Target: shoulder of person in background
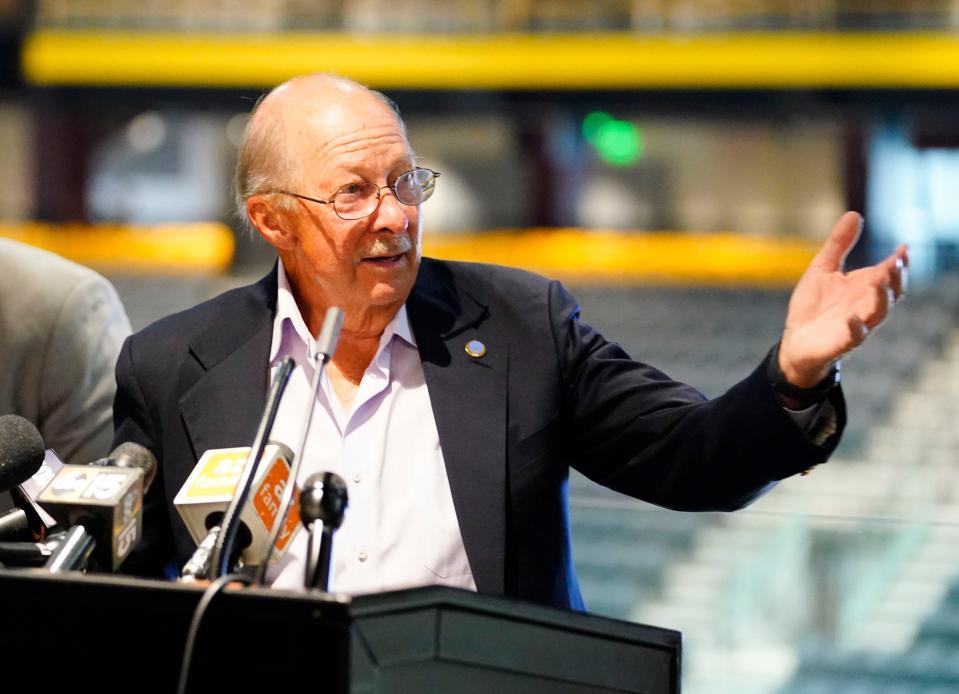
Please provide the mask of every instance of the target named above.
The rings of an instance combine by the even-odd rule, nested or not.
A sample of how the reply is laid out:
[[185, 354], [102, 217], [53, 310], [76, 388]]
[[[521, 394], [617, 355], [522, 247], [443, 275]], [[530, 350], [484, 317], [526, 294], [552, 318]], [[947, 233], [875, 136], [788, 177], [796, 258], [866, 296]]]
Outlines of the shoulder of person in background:
[[0, 412], [19, 414], [34, 423], [40, 431], [48, 448], [54, 448], [66, 462], [85, 463], [107, 454], [112, 438], [112, 405], [115, 389], [114, 367], [122, 342], [131, 332], [130, 323], [118, 296], [110, 282], [94, 271], [50, 252], [7, 239], [0, 239], [0, 360], [4, 365], [6, 375], [0, 388]]

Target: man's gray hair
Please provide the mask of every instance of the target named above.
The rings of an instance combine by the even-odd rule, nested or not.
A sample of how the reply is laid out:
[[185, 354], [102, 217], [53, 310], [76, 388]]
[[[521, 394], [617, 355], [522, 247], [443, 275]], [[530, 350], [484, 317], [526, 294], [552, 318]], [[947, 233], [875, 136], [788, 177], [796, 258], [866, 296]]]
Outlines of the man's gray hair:
[[[239, 150], [234, 176], [234, 190], [235, 212], [244, 230], [255, 236], [256, 230], [249, 219], [246, 208], [246, 201], [252, 196], [269, 192], [276, 189], [278, 185], [278, 170], [283, 170], [288, 178], [287, 184], [295, 183], [299, 176], [297, 171], [291, 169], [285, 145], [284, 129], [282, 123], [271, 124], [272, 127], [252, 127], [257, 110], [269, 93], [268, 91], [258, 99], [247, 120]], [[285, 197], [279, 201], [280, 205], [293, 205], [293, 200], [286, 200]]]

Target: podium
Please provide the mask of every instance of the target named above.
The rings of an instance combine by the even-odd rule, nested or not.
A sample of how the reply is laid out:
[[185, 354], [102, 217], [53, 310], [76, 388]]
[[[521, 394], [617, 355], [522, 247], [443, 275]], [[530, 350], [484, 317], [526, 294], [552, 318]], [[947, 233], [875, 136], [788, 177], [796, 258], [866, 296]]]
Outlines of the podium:
[[[625, 692], [672, 694], [679, 692], [681, 637], [678, 632], [435, 586], [359, 597], [297, 593], [255, 588], [228, 589], [212, 601], [199, 632], [191, 672], [189, 692], [265, 692], [292, 689], [333, 694], [487, 694], [573, 694]], [[0, 570], [0, 612], [4, 626], [0, 631], [0, 676], [37, 691], [175, 692], [186, 633], [203, 589], [186, 585], [105, 575], [52, 576], [35, 570]]]

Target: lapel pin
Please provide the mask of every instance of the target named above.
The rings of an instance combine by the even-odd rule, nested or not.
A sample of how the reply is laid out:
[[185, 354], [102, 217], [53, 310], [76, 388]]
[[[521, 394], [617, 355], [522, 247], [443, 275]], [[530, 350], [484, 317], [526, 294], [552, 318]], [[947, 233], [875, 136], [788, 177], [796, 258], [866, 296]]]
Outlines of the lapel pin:
[[487, 349], [484, 343], [478, 340], [471, 340], [465, 344], [465, 351], [469, 357], [478, 359], [483, 357], [486, 353]]

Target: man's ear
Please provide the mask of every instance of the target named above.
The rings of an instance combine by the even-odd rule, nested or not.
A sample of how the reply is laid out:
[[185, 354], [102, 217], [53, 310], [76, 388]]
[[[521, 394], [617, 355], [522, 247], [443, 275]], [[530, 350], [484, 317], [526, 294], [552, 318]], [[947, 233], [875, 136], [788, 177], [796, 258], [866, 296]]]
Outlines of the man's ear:
[[246, 200], [246, 209], [249, 220], [267, 242], [279, 250], [288, 250], [292, 249], [296, 241], [292, 223], [288, 215], [271, 203], [266, 195], [254, 195]]

